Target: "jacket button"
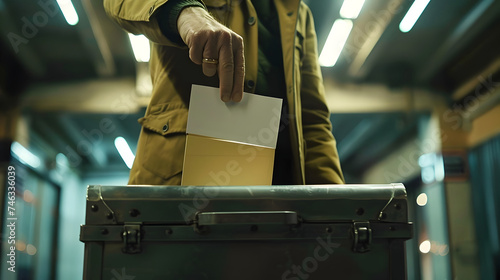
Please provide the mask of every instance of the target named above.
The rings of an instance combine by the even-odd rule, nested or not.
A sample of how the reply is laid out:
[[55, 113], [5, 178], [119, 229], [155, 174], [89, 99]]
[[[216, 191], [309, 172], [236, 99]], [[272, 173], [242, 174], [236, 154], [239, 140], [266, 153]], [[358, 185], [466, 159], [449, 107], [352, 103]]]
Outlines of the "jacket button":
[[248, 80], [247, 82], [247, 86], [250, 90], [251, 89], [255, 86], [255, 82], [252, 80]]
[[164, 133], [168, 131], [169, 128], [168, 123], [164, 125], [162, 129]]
[[249, 17], [248, 22], [249, 25], [254, 25], [256, 21], [256, 18], [254, 16], [250, 16], [252, 17]]

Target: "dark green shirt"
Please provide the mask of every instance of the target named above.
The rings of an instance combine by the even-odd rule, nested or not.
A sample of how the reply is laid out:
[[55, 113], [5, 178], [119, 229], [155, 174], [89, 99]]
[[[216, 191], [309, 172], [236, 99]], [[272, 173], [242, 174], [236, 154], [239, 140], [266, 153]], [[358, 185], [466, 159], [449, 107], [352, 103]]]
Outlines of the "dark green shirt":
[[287, 185], [292, 184], [292, 158], [290, 142], [290, 135], [288, 113], [288, 104], [286, 96], [286, 84], [284, 74], [284, 68], [280, 30], [278, 15], [273, 1], [269, 0], [252, 0], [258, 16], [258, 74], [255, 93], [259, 94], [283, 99], [282, 113], [277, 145], [275, 155], [273, 178], [273, 185]]

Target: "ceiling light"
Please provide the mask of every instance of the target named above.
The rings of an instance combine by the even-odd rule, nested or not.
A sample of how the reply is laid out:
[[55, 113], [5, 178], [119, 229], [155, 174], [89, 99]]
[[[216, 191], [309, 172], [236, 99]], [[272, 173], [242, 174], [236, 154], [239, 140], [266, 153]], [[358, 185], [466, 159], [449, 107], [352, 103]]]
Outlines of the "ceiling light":
[[352, 29], [353, 25], [352, 20], [341, 19], [337, 19], [334, 23], [319, 58], [319, 62], [321, 66], [330, 67], [335, 65], [342, 50]]
[[15, 157], [20, 161], [25, 164], [27, 164], [33, 168], [37, 168], [40, 167], [41, 163], [40, 159], [23, 146], [19, 143], [17, 142], [13, 142], [11, 146], [11, 152], [13, 155]]
[[135, 157], [129, 146], [127, 142], [124, 138], [120, 136], [121, 137], [117, 137], [114, 141], [115, 146], [123, 160], [129, 169], [131, 169]]
[[431, 0], [415, 0], [414, 2], [400, 23], [399, 27], [400, 31], [405, 33], [410, 31], [413, 27], [416, 22], [419, 18], [430, 1]]
[[132, 47], [136, 61], [141, 62], [148, 62], [150, 59], [150, 49], [149, 40], [143, 35], [136, 35], [128, 33], [129, 37]]
[[79, 22], [79, 18], [77, 13], [71, 1], [72, 0], [57, 0], [57, 2], [66, 20], [69, 25], [75, 25]]
[[343, 4], [340, 10], [340, 16], [344, 18], [353, 19], [357, 18], [364, 4], [365, 0], [344, 0]]

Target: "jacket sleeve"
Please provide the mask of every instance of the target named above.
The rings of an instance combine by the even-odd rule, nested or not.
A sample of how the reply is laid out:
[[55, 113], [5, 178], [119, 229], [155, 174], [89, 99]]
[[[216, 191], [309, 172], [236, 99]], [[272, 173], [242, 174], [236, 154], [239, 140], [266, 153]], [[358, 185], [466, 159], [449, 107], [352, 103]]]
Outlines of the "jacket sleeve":
[[[181, 47], [186, 47], [176, 36], [165, 36], [165, 28], [160, 28], [160, 24], [157, 18], [165, 5], [169, 0], [143, 0], [138, 1], [134, 0], [104, 0], [104, 7], [107, 14], [124, 29], [129, 32], [135, 34], [142, 34], [148, 38], [152, 42], [163, 45]], [[200, 1], [201, 5], [205, 7], [204, 3]], [[166, 16], [164, 12], [161, 16]], [[170, 0], [171, 1], [178, 1], [176, 0]]]
[[307, 8], [306, 33], [304, 36], [304, 51], [301, 70], [301, 93], [303, 133], [305, 142], [305, 178], [306, 184], [341, 184], [345, 183], [341, 168], [338, 154], [336, 146], [336, 141], [332, 133], [332, 126], [329, 118], [330, 114], [325, 98], [325, 91], [321, 72], [318, 59], [317, 40], [312, 15], [308, 7], [304, 7]]

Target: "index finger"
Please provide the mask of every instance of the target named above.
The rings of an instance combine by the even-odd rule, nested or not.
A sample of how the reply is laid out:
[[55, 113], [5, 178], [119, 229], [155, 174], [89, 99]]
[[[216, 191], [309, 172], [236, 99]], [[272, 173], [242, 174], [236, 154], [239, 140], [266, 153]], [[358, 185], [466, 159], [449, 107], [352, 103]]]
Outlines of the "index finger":
[[[232, 46], [231, 34], [228, 32], [229, 38], [222, 38], [220, 46], [219, 55], [219, 67], [218, 71], [219, 75], [220, 87], [221, 101], [227, 102], [231, 100], [231, 95], [233, 90], [234, 68], [234, 62]], [[220, 37], [225, 37], [224, 35]]]
[[233, 87], [231, 95], [231, 99], [236, 102], [240, 102], [242, 100], [245, 72], [244, 52], [243, 39], [239, 36], [234, 36], [233, 45], [232, 43], [233, 48], [234, 62], [234, 70]]

